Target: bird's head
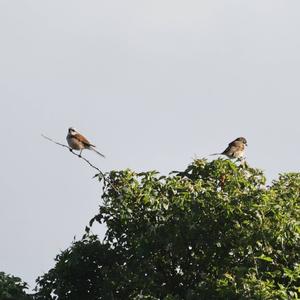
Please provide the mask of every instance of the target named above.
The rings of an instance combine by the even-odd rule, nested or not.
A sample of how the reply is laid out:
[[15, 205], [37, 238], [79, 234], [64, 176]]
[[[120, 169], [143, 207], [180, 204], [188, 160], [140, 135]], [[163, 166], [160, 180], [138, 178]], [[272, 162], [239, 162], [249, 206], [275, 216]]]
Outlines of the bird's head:
[[240, 141], [241, 142], [246, 146], [249, 146], [247, 145], [247, 141], [244, 137], [240, 137], [236, 139], [236, 141]]
[[74, 127], [70, 127], [68, 130], [69, 134], [72, 135], [76, 134], [76, 131]]

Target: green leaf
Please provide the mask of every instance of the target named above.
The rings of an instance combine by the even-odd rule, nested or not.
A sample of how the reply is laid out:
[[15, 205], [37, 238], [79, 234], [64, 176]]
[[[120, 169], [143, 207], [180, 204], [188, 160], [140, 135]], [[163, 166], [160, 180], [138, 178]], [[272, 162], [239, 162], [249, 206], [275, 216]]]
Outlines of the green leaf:
[[273, 262], [273, 259], [270, 257], [266, 256], [263, 254], [258, 257], [254, 257], [256, 258], [264, 261], [270, 262]]

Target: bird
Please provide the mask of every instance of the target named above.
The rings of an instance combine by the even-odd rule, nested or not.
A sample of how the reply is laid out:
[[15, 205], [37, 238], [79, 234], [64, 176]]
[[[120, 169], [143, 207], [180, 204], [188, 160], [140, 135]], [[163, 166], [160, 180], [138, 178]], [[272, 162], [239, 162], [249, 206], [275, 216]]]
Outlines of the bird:
[[246, 145], [247, 147], [247, 140], [243, 137], [238, 137], [228, 145], [228, 146], [222, 153], [218, 153], [212, 154], [210, 155], [224, 155], [231, 159], [237, 158], [235, 159], [241, 159], [244, 157], [245, 147]]
[[86, 138], [81, 134], [73, 127], [71, 127], [68, 129], [68, 133], [66, 139], [70, 148], [70, 151], [75, 150], [80, 150], [80, 152], [79, 156], [81, 156], [82, 150], [87, 149], [91, 150], [95, 152], [99, 155], [103, 157], [105, 157], [104, 155], [95, 149], [96, 146], [90, 143], [88, 139]]

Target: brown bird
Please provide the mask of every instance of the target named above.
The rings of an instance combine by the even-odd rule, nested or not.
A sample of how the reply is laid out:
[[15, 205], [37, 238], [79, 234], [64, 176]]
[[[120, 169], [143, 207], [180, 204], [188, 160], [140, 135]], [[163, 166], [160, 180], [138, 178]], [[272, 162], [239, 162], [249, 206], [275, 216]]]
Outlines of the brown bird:
[[244, 137], [240, 137], [229, 143], [229, 144], [227, 148], [221, 153], [216, 153], [211, 155], [224, 155], [231, 159], [234, 158], [235, 158], [239, 159], [244, 157], [245, 146], [247, 146], [247, 141]]
[[102, 153], [98, 152], [95, 148], [96, 146], [90, 143], [83, 135], [78, 132], [72, 127], [71, 126], [68, 130], [68, 134], [66, 138], [68, 143], [69, 147], [74, 150], [80, 150], [80, 154], [79, 154], [81, 157], [82, 150], [85, 149], [91, 150], [95, 152], [99, 155], [103, 157], [105, 157]]

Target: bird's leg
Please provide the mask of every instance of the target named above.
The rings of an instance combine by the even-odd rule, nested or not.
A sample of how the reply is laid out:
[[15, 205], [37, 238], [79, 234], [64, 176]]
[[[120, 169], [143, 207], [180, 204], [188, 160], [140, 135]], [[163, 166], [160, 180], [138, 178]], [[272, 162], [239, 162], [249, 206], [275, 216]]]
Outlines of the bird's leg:
[[249, 167], [249, 166], [246, 161], [246, 158], [245, 157], [241, 157], [239, 158], [240, 164], [240, 165], [242, 168], [246, 168]]
[[81, 157], [82, 150], [81, 148], [79, 155], [77, 156]]
[[245, 162], [245, 157], [243, 156], [241, 156], [237, 158], [236, 162], [241, 162], [241, 164], [244, 160]]

